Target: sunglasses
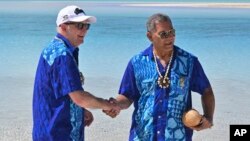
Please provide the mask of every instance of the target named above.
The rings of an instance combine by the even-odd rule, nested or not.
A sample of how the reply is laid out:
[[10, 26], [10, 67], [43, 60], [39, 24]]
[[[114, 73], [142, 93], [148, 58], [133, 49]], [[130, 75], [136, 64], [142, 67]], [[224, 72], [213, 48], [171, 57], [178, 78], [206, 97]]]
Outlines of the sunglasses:
[[69, 22], [64, 24], [68, 25], [73, 24], [74, 24], [77, 29], [82, 30], [83, 28], [87, 30], [89, 30], [90, 26], [91, 25], [87, 23], [75, 22]]
[[171, 35], [174, 36], [175, 36], [175, 29], [173, 29], [166, 31], [162, 31], [157, 34], [159, 35], [161, 39], [165, 39], [171, 36]]

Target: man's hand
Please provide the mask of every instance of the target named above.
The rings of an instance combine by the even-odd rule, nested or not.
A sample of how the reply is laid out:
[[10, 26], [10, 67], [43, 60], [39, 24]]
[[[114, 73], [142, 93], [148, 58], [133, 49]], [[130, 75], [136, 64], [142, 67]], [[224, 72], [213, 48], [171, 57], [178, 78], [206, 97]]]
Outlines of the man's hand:
[[203, 115], [201, 123], [197, 126], [193, 127], [189, 127], [192, 129], [198, 131], [206, 129], [211, 128], [213, 125], [212, 121], [210, 121], [205, 117]]
[[90, 126], [94, 119], [94, 118], [91, 112], [86, 109], [84, 109], [84, 126]]
[[114, 105], [114, 108], [113, 108], [109, 110], [103, 110], [104, 113], [109, 116], [113, 118], [115, 118], [120, 112], [121, 108], [119, 107], [117, 102], [116, 99], [112, 98], [111, 98], [108, 100], [110, 104]]

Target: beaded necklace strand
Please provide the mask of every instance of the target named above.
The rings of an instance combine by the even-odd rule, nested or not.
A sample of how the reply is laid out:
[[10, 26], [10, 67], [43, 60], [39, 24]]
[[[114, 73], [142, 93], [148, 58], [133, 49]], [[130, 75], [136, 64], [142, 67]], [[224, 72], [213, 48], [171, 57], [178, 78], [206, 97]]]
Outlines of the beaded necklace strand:
[[155, 52], [153, 52], [155, 62], [157, 71], [159, 76], [157, 82], [159, 86], [159, 87], [164, 88], [168, 88], [170, 84], [170, 78], [169, 80], [168, 75], [170, 68], [173, 56], [174, 51], [172, 51], [171, 56], [169, 60], [169, 61], [164, 77], [162, 76], [159, 70], [158, 64], [156, 58]]

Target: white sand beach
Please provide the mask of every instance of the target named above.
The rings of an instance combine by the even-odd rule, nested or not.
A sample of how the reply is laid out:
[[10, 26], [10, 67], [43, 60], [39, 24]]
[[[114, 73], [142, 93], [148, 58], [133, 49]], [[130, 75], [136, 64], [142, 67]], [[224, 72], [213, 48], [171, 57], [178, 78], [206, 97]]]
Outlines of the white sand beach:
[[[197, 132], [196, 130], [194, 133], [194, 141], [229, 141], [229, 124], [250, 124], [250, 111], [248, 95], [247, 91], [249, 90], [248, 86], [249, 82], [244, 82], [228, 80], [220, 80], [212, 79], [211, 82], [214, 87], [214, 91], [216, 98], [216, 107], [214, 119], [214, 124], [213, 128]], [[0, 133], [0, 141], [7, 141], [11, 140], [20, 141], [32, 141], [31, 134], [32, 123], [31, 110], [31, 99], [32, 87], [33, 79], [16, 79], [10, 77], [5, 84], [1, 83], [1, 94], [8, 92], [3, 89], [8, 88], [12, 89], [9, 94], [14, 94], [15, 89], [20, 93], [16, 96], [10, 96], [9, 99], [2, 99], [6, 102], [1, 102]], [[133, 107], [132, 105], [128, 110], [122, 111], [117, 117], [113, 119], [107, 116], [99, 110], [92, 110], [95, 119], [91, 126], [85, 128], [85, 137], [86, 141], [96, 141], [100, 140], [105, 141], [125, 141], [127, 140], [131, 123], [131, 118]], [[86, 90], [90, 91], [98, 96], [106, 98], [115, 97], [117, 89], [119, 85], [119, 80], [104, 78], [101, 79], [100, 83], [96, 84], [97, 79], [93, 78], [87, 78]], [[199, 95], [193, 93], [193, 103], [195, 108], [202, 112], [201, 104]], [[9, 84], [12, 84], [15, 83], [13, 87]], [[6, 114], [7, 110], [9, 114]], [[234, 89], [230, 88], [234, 87]]]

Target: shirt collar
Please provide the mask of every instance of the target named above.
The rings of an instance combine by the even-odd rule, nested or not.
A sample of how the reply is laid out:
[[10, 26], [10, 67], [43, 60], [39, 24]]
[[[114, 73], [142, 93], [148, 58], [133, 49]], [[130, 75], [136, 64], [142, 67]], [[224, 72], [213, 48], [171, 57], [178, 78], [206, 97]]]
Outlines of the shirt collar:
[[78, 51], [80, 49], [78, 47], [74, 47], [69, 41], [69, 40], [64, 37], [64, 36], [59, 33], [57, 33], [56, 37], [62, 40], [72, 53], [75, 51]]
[[152, 59], [153, 57], [153, 44], [150, 44], [150, 46], [142, 52], [142, 55], [146, 56], [150, 56], [148, 57]]
[[[154, 59], [153, 52], [153, 44], [149, 44], [151, 45], [143, 51], [142, 54], [142, 55], [147, 56], [149, 56], [149, 58]], [[175, 44], [173, 48], [174, 50], [173, 58], [175, 58], [176, 54], [176, 47]]]

